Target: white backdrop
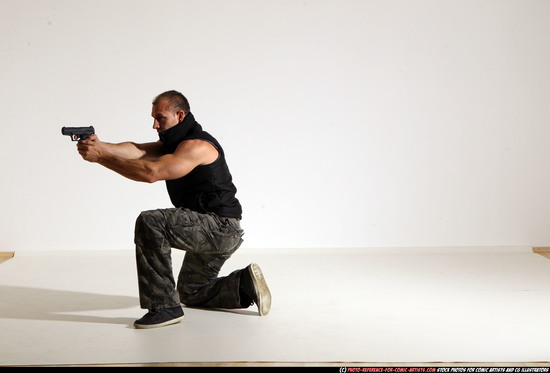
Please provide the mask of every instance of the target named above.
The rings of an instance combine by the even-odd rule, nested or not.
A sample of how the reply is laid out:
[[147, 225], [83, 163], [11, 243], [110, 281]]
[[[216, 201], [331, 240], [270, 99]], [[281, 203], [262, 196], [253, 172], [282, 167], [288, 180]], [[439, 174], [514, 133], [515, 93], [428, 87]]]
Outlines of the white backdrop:
[[77, 154], [74, 143], [60, 133], [61, 126], [95, 126], [100, 139], [112, 142], [157, 140], [150, 116], [152, 98], [163, 90], [178, 89], [189, 98], [195, 118], [223, 144], [244, 210], [245, 244], [248, 249], [277, 248], [508, 245], [550, 245], [550, 145], [550, 0], [93, 0], [0, 0], [0, 93], [2, 178], [1, 182], [0, 251], [38, 250], [133, 249], [133, 227], [140, 210], [171, 206], [163, 184], [142, 184], [129, 181], [95, 164], [84, 162]]

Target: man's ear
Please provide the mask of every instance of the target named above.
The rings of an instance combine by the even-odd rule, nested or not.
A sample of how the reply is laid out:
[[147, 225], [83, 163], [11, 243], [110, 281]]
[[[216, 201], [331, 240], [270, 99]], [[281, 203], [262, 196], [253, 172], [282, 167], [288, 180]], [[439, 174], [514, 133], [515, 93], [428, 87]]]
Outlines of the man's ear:
[[183, 121], [183, 120], [185, 117], [186, 116], [184, 111], [181, 110], [177, 112], [177, 114], [179, 122]]

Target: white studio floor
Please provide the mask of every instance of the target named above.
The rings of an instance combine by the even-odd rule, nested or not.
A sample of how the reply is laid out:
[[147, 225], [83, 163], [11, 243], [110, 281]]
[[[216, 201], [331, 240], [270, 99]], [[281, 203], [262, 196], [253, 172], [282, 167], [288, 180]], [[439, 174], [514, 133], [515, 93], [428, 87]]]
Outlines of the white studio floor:
[[[185, 308], [185, 321], [177, 325], [151, 330], [135, 330], [132, 322], [144, 314], [138, 305], [134, 251], [105, 252], [17, 252], [14, 258], [0, 264], [0, 366], [13, 365], [165, 364], [182, 365], [194, 363], [225, 364], [237, 363], [309, 365], [314, 364], [406, 365], [418, 363], [546, 363], [550, 361], [550, 324], [546, 318], [550, 307], [550, 260], [532, 252], [531, 247], [470, 248], [347, 249], [321, 250], [240, 250], [225, 264], [222, 276], [256, 261], [261, 267], [274, 297], [270, 315], [259, 317], [254, 307], [246, 310], [210, 310]], [[173, 261], [177, 268], [184, 253], [173, 250]]]

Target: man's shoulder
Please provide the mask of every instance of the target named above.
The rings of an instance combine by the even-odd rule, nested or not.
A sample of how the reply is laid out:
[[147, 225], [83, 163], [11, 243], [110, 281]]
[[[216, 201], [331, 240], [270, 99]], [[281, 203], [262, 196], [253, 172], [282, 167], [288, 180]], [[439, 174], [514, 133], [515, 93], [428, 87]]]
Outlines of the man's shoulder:
[[177, 146], [176, 151], [192, 151], [194, 150], [207, 148], [213, 146], [212, 143], [204, 139], [194, 138], [190, 139], [186, 139], [180, 142]]
[[200, 159], [200, 164], [209, 164], [217, 159], [219, 153], [216, 147], [210, 142], [206, 140], [200, 139], [187, 139], [180, 142], [175, 150], [174, 155], [180, 157]]

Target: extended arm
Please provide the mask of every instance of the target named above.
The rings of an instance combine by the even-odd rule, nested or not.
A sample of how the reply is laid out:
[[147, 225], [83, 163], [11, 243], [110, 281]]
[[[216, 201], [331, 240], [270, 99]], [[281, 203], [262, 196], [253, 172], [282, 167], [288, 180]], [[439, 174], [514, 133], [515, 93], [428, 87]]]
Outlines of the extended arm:
[[[106, 153], [128, 160], [133, 159], [146, 159], [151, 160], [158, 159], [162, 154], [162, 142], [157, 142], [141, 144], [137, 144], [132, 142], [125, 142], [117, 144], [107, 143], [103, 142], [96, 143], [103, 148]], [[99, 141], [96, 136], [91, 138], [92, 141]]]
[[200, 140], [188, 140], [181, 143], [173, 154], [160, 155], [162, 143], [153, 143], [138, 145], [133, 143], [113, 144], [102, 143], [94, 136], [79, 143], [78, 148], [79, 152], [85, 160], [98, 163], [132, 180], [151, 183], [156, 181], [176, 179], [185, 176], [196, 167], [214, 162], [217, 158], [219, 152], [210, 144]]

